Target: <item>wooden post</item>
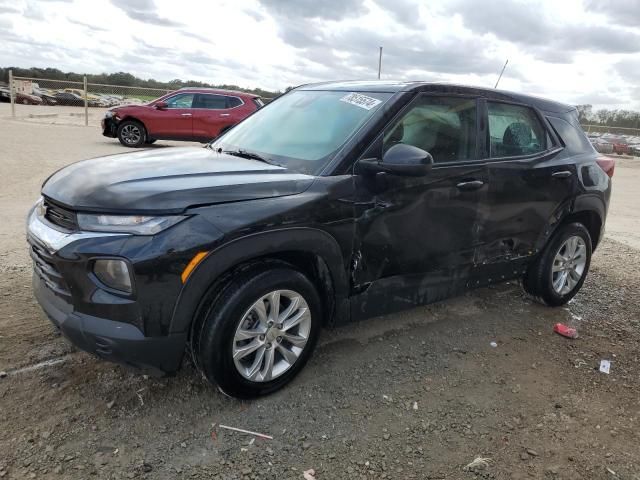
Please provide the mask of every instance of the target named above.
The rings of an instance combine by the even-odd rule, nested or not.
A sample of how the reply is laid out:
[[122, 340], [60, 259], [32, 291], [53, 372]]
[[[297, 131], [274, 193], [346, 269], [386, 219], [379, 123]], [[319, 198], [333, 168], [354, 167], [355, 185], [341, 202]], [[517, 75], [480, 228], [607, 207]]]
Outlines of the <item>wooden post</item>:
[[88, 126], [88, 101], [87, 94], [88, 96], [87, 87], [87, 79], [86, 75], [84, 76], [83, 77], [84, 99], [85, 119], [85, 126]]
[[10, 94], [11, 110], [11, 114], [12, 118], [15, 118], [15, 88], [13, 76], [13, 71], [9, 69], [9, 84]]

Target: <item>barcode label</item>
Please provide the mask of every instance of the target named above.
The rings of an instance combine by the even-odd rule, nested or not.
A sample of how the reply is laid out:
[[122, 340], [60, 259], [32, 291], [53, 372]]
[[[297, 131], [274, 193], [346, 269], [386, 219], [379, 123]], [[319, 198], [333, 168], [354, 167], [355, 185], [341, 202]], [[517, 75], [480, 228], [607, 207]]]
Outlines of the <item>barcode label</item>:
[[357, 93], [349, 93], [340, 99], [340, 101], [354, 105], [367, 110], [370, 110], [380, 104], [381, 100], [361, 94]]

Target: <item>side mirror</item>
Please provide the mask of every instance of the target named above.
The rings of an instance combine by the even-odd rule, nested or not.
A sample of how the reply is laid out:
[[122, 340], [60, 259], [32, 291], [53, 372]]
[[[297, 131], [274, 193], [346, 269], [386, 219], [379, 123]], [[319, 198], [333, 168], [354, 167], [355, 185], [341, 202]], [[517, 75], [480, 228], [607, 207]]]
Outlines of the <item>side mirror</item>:
[[154, 105], [157, 110], [165, 110], [168, 108], [168, 104], [166, 102], [160, 101], [162, 102], [158, 102]]
[[375, 158], [363, 159], [358, 162], [358, 168], [363, 172], [374, 173], [385, 172], [396, 175], [417, 177], [426, 175], [432, 167], [434, 162], [433, 158], [431, 154], [417, 147], [400, 143], [392, 146], [385, 153], [381, 161]]

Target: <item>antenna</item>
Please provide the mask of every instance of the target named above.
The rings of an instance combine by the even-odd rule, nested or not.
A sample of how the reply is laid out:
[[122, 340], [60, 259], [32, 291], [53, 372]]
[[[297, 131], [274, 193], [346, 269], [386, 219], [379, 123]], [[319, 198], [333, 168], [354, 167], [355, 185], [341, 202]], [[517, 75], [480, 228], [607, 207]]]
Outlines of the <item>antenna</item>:
[[378, 79], [382, 78], [381, 77], [381, 73], [382, 57], [382, 52], [383, 48], [381, 45], [379, 48], [379, 58], [378, 75]]
[[501, 71], [497, 81], [494, 87], [494, 89], [497, 88], [498, 85], [501, 79], [504, 72], [509, 61], [508, 59], [507, 59]]

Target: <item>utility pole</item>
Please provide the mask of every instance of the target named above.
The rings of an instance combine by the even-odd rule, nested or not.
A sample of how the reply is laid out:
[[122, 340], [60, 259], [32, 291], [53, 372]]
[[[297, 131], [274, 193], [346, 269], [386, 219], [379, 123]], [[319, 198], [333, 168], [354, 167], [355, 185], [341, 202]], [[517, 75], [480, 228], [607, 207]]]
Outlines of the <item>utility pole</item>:
[[378, 75], [378, 79], [382, 78], [381, 77], [381, 73], [382, 57], [382, 52], [383, 48], [381, 45], [379, 48], [379, 56]]
[[500, 81], [505, 70], [509, 60], [507, 59], [501, 71], [498, 79], [494, 87], [494, 89], [496, 89]]

